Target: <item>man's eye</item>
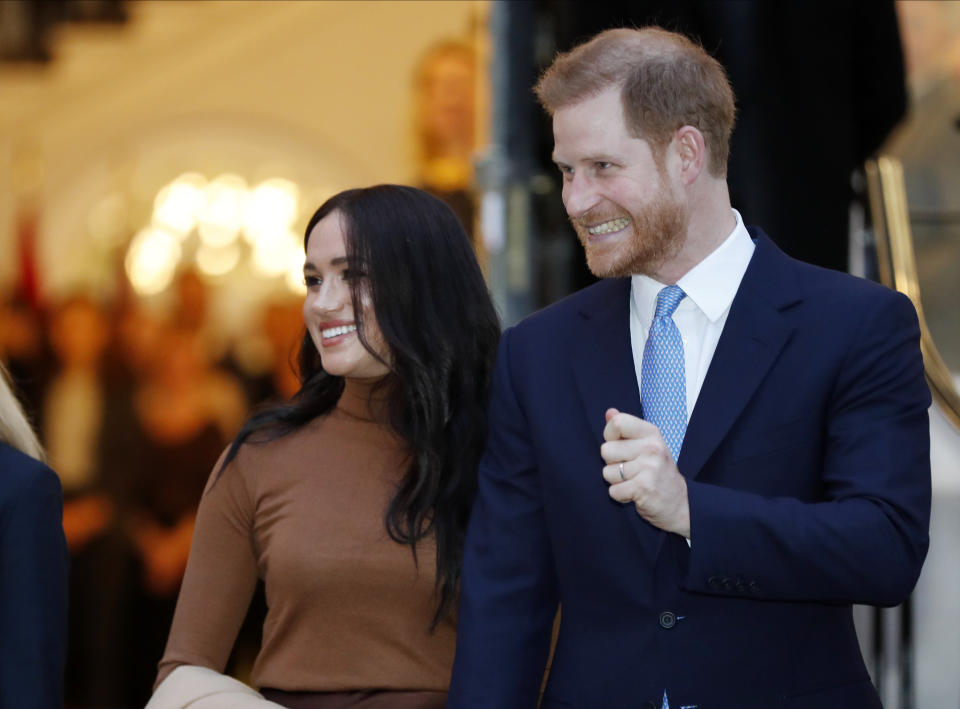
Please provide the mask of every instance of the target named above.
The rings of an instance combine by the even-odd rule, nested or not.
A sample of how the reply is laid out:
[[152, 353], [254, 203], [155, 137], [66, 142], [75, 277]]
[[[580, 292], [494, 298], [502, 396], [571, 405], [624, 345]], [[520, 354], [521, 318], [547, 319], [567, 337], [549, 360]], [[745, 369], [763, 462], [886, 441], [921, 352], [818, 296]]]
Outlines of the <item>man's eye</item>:
[[612, 167], [612, 163], [604, 161], [600, 161], [595, 163], [595, 166], [599, 169], [606, 169]]

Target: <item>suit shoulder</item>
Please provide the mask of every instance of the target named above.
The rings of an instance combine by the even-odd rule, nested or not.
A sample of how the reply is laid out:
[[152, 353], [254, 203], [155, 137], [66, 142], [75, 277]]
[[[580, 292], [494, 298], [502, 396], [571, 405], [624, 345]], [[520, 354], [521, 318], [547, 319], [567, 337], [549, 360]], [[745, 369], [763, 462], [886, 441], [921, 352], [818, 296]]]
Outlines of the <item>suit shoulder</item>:
[[761, 276], [765, 289], [787, 289], [783, 292], [812, 304], [846, 312], [866, 309], [890, 307], [892, 303], [902, 308], [908, 305], [913, 308], [906, 296], [882, 284], [844, 272], [826, 268], [795, 259], [779, 249], [761, 229], [749, 227], [751, 235], [755, 238], [757, 249], [756, 254], [761, 258], [759, 268], [767, 273]]
[[514, 326], [515, 330], [531, 332], [545, 329], [552, 330], [579, 317], [609, 305], [612, 299], [620, 297], [628, 297], [630, 289], [630, 278], [618, 278], [601, 280], [569, 295], [527, 316]]
[[5, 443], [0, 442], [0, 505], [6, 505], [25, 498], [34, 499], [51, 496], [61, 497], [61, 488], [59, 478], [54, 471], [42, 462], [33, 458]]
[[802, 274], [808, 297], [824, 300], [834, 304], [834, 307], [857, 309], [865, 308], [907, 306], [914, 308], [906, 295], [879, 283], [857, 276], [801, 262], [796, 262]]
[[919, 341], [919, 318], [915, 306], [906, 295], [883, 285], [863, 278], [793, 260], [797, 277], [797, 300], [787, 306], [795, 316], [794, 322], [796, 326], [814, 333], [831, 333], [838, 341], [862, 343], [864, 339], [875, 334], [887, 337], [896, 333], [908, 333]]

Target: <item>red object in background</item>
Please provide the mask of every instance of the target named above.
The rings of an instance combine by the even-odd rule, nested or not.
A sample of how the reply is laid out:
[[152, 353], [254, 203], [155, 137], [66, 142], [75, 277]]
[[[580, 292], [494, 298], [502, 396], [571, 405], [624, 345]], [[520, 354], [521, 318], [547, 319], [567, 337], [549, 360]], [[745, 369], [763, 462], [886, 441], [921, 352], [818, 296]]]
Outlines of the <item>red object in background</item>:
[[17, 220], [17, 244], [18, 252], [17, 257], [18, 269], [16, 280], [15, 292], [36, 312], [40, 312], [42, 307], [37, 258], [37, 236], [39, 229], [39, 211], [30, 205], [23, 205], [18, 209]]

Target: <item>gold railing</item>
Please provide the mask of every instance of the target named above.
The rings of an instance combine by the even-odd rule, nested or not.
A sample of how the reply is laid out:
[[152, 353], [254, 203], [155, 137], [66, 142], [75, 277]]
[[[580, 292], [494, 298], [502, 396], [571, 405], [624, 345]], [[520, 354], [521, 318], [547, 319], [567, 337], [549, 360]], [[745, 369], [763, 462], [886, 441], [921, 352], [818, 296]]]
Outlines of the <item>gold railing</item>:
[[879, 274], [883, 283], [907, 295], [917, 310], [921, 331], [921, 347], [927, 378], [936, 401], [953, 425], [960, 430], [960, 398], [949, 369], [938, 352], [925, 319], [920, 294], [919, 281], [909, 216], [902, 164], [898, 159], [886, 155], [867, 162], [866, 171], [871, 214], [876, 241]]

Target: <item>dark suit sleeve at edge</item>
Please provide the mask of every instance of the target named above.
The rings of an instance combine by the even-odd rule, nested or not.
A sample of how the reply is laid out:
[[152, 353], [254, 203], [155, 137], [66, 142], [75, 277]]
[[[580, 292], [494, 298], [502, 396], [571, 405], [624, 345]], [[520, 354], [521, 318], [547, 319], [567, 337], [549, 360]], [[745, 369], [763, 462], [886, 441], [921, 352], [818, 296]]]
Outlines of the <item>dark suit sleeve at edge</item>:
[[65, 653], [67, 589], [67, 551], [62, 526], [62, 497], [59, 479], [50, 469], [39, 464], [15, 479], [20, 488], [4, 502], [0, 514], [0, 709], [53, 709], [63, 706], [63, 677]]
[[541, 483], [525, 417], [514, 392], [510, 358], [511, 330], [506, 330], [501, 339], [489, 411], [490, 431], [486, 451], [479, 469], [478, 491], [472, 512], [465, 548], [456, 655], [447, 707], [535, 707], [548, 654], [552, 625], [557, 606], [557, 591], [553, 557], [549, 545], [541, 495]]
[[[919, 345], [919, 328], [914, 307], [902, 294], [883, 299], [862, 320], [855, 343], [842, 364], [825, 419], [827, 446], [823, 474], [825, 501], [808, 504], [792, 498], [771, 498], [693, 481], [689, 483], [692, 545], [685, 588], [692, 591], [767, 599], [896, 605], [913, 590], [927, 550], [930, 507], [930, 476], [928, 410], [930, 402]], [[796, 373], [802, 384], [803, 372]]]

